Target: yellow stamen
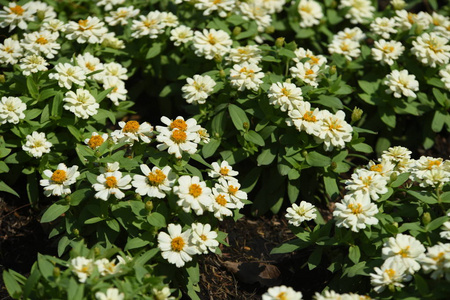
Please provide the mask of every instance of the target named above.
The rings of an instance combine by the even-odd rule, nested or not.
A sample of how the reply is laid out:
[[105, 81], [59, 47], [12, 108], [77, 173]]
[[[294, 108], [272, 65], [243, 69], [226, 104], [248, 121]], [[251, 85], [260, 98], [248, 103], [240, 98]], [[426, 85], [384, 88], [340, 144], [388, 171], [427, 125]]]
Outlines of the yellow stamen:
[[180, 130], [177, 129], [172, 132], [172, 134], [171, 138], [175, 143], [180, 144], [186, 141], [187, 137], [187, 135], [184, 131]]
[[307, 121], [308, 122], [315, 122], [317, 121], [316, 116], [313, 115], [314, 112], [313, 111], [310, 111], [306, 112], [303, 116], [303, 120]]
[[189, 188], [189, 194], [196, 198], [197, 197], [201, 195], [202, 193], [202, 189], [200, 185], [198, 184], [191, 184]]
[[163, 183], [166, 178], [166, 175], [160, 170], [157, 169], [153, 172], [149, 173], [149, 174], [147, 177], [150, 183], [150, 185], [154, 186], [158, 186]]
[[234, 185], [229, 185], [228, 190], [228, 191], [230, 194], [234, 195], [238, 192], [236, 191], [239, 191], [238, 187], [232, 186]]
[[383, 166], [380, 164], [374, 164], [376, 165], [372, 165], [370, 168], [370, 171], [374, 171], [380, 173], [382, 172]]
[[112, 176], [108, 176], [110, 177], [106, 177], [105, 185], [109, 188], [117, 188], [118, 181], [117, 181], [116, 177]]
[[123, 128], [123, 130], [121, 131], [128, 133], [136, 133], [139, 129], [140, 124], [136, 121], [128, 121]]
[[185, 121], [181, 119], [177, 119], [172, 122], [171, 122], [170, 126], [169, 126], [172, 130], [176, 128], [177, 129], [184, 131], [186, 131], [187, 127], [187, 125]]
[[225, 206], [227, 203], [227, 201], [224, 195], [220, 194], [215, 198], [215, 199], [218, 204], [222, 206]]
[[67, 176], [66, 171], [62, 170], [57, 170], [55, 171], [54, 171], [51, 177], [51, 180], [54, 182], [58, 184], [62, 184], [67, 178]]
[[174, 251], [179, 252], [183, 250], [185, 243], [182, 237], [176, 237], [172, 239], [171, 244], [172, 251]]
[[23, 14], [25, 10], [21, 7], [23, 6], [17, 5], [13, 7], [10, 7], [11, 12], [17, 15], [23, 15]]
[[351, 204], [347, 204], [349, 205], [347, 207], [351, 210], [354, 215], [359, 214], [363, 212], [363, 211], [362, 207], [360, 203], [355, 204], [357, 205]]
[[95, 149], [102, 145], [104, 141], [103, 137], [99, 135], [95, 135], [90, 138], [88, 142], [88, 146], [92, 149]]
[[229, 173], [229, 169], [226, 167], [222, 167], [219, 172], [222, 176], [227, 176]]

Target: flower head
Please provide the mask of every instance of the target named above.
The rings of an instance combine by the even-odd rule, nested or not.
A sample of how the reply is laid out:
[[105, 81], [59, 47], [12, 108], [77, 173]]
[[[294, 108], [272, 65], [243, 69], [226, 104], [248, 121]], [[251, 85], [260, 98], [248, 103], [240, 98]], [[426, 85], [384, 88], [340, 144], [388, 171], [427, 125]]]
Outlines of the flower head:
[[172, 171], [170, 167], [166, 165], [162, 170], [156, 166], [151, 169], [145, 164], [141, 164], [140, 169], [144, 175], [134, 175], [133, 178], [132, 184], [136, 189], [136, 193], [142, 195], [146, 195], [150, 197], [165, 198], [167, 192], [171, 191], [173, 186], [176, 179], [176, 175]]
[[74, 272], [78, 277], [79, 282], [81, 283], [85, 283], [87, 279], [92, 273], [94, 270], [94, 266], [93, 261], [94, 260], [85, 258], [85, 257], [80, 256], [75, 258], [71, 259], [71, 264], [72, 272]]
[[293, 288], [282, 285], [283, 286], [278, 286], [272, 287], [267, 290], [267, 292], [262, 295], [262, 300], [301, 300], [303, 296], [301, 292], [296, 292]]
[[363, 194], [348, 194], [342, 199], [341, 203], [336, 203], [336, 208], [334, 212], [333, 211], [333, 216], [336, 220], [336, 226], [341, 227], [349, 228], [353, 231], [356, 232], [367, 227], [367, 225], [374, 225], [378, 224], [378, 219], [374, 215], [378, 213], [378, 209], [376, 205], [370, 201], [370, 196]]
[[161, 253], [162, 257], [170, 262], [168, 263], [174, 264], [179, 268], [184, 266], [186, 262], [192, 261], [192, 255], [197, 254], [197, 250], [195, 246], [191, 244], [190, 239], [191, 233], [190, 229], [183, 232], [181, 225], [169, 224], [168, 227], [168, 234], [164, 232], [160, 232], [158, 235], [158, 246], [162, 252]]
[[191, 225], [192, 229], [192, 238], [191, 242], [196, 246], [199, 254], [207, 254], [209, 250], [210, 252], [214, 253], [216, 249], [219, 245], [219, 242], [215, 239], [217, 239], [217, 232], [211, 230], [211, 224], [194, 223]]
[[40, 158], [45, 153], [49, 153], [52, 146], [52, 143], [48, 142], [46, 138], [45, 133], [41, 132], [41, 133], [34, 131], [31, 135], [27, 135], [26, 138], [26, 142], [22, 147], [22, 149], [30, 154], [34, 157], [36, 158]]
[[77, 178], [80, 174], [78, 170], [78, 166], [75, 165], [69, 168], [63, 163], [59, 163], [55, 172], [48, 169], [43, 172], [44, 176], [48, 179], [40, 179], [40, 185], [44, 187], [44, 195], [48, 197], [52, 195], [63, 196], [72, 193], [69, 186], [74, 183], [75, 183]]
[[312, 204], [305, 201], [301, 201], [299, 205], [293, 203], [291, 207], [287, 208], [286, 212], [286, 219], [288, 219], [289, 224], [291, 224], [294, 226], [301, 226], [301, 223], [305, 221], [309, 221], [315, 219], [317, 216], [317, 209]]
[[425, 256], [425, 247], [415, 238], [409, 235], [401, 234], [397, 234], [396, 237], [390, 237], [384, 244], [382, 250], [382, 258], [385, 259], [387, 264], [391, 263], [394, 260], [398, 259], [399, 262], [406, 267], [408, 273], [412, 274], [420, 269], [420, 262]]
[[17, 97], [2, 97], [0, 101], [0, 123], [3, 124], [7, 123], [18, 124], [20, 120], [25, 118], [24, 110], [25, 111], [27, 107], [25, 103], [21, 99]]
[[117, 170], [113, 172], [108, 172], [97, 176], [97, 182], [92, 185], [96, 192], [95, 197], [106, 201], [113, 195], [114, 195], [116, 199], [121, 199], [125, 197], [125, 195], [121, 190], [126, 190], [131, 188], [130, 184], [131, 179], [130, 175], [122, 176], [121, 172]]

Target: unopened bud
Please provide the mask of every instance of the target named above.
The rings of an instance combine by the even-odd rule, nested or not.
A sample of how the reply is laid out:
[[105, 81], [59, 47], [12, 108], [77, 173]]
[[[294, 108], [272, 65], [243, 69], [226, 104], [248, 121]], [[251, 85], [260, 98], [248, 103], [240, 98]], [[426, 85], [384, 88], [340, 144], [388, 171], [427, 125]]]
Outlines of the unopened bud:
[[308, 151], [307, 150], [303, 150], [301, 153], [302, 156], [306, 158], [308, 154]]
[[99, 256], [100, 254], [100, 248], [98, 247], [94, 247], [94, 250], [95, 256]]
[[54, 267], [53, 272], [53, 277], [58, 278], [60, 275], [60, 268], [58, 267]]
[[337, 163], [333, 161], [330, 166], [331, 169], [334, 170], [337, 168]]
[[153, 207], [153, 202], [149, 200], [149, 202], [148, 200], [145, 204], [145, 209], [150, 212], [152, 211], [154, 206]]
[[43, 21], [45, 17], [46, 14], [45, 11], [42, 10], [38, 10], [36, 14], [36, 15], [38, 19], [38, 20]]
[[4, 74], [0, 74], [0, 83], [5, 83], [6, 79]]
[[136, 193], [135, 196], [136, 200], [141, 200], [142, 198], [140, 194]]
[[284, 37], [280, 37], [278, 38], [277, 38], [275, 42], [275, 46], [278, 48], [282, 48], [285, 42], [285, 38]]
[[222, 61], [222, 56], [218, 54], [217, 53], [214, 57], [214, 61], [217, 63], [223, 62]]
[[265, 28], [265, 33], [270, 34], [274, 33], [275, 32], [275, 28], [273, 26], [269, 26]]
[[422, 221], [425, 227], [427, 225], [431, 222], [431, 217], [430, 213], [426, 212], [425, 212], [422, 217]]
[[232, 34], [235, 36], [239, 35], [241, 33], [242, 29], [242, 28], [238, 26], [234, 28]]
[[71, 196], [70, 195], [66, 195], [68, 196], [64, 196], [66, 197], [64, 198], [67, 203], [70, 204], [71, 200]]
[[392, 225], [397, 228], [398, 228], [398, 222], [393, 222]]
[[336, 74], [336, 67], [337, 66], [333, 65], [329, 68], [329, 74], [332, 75]]
[[393, 6], [394, 10], [401, 10], [405, 8], [406, 4], [406, 2], [402, 0], [391, 0], [391, 5]]
[[351, 117], [351, 123], [354, 123], [360, 120], [362, 116], [363, 112], [363, 110], [357, 107], [356, 106], [353, 110]]
[[79, 235], [79, 230], [76, 228], [75, 227], [72, 231], [73, 234], [78, 237]]
[[248, 122], [244, 122], [243, 125], [244, 129], [247, 130], [251, 127], [250, 126]]
[[16, 34], [14, 34], [9, 37], [13, 40], [14, 40], [18, 41], [19, 39], [18, 35]]
[[222, 68], [219, 72], [219, 76], [222, 78], [225, 78], [226, 76], [226, 74], [224, 70]]
[[390, 181], [392, 182], [396, 180], [398, 177], [398, 176], [396, 172], [392, 172], [394, 173], [391, 173], [390, 177]]

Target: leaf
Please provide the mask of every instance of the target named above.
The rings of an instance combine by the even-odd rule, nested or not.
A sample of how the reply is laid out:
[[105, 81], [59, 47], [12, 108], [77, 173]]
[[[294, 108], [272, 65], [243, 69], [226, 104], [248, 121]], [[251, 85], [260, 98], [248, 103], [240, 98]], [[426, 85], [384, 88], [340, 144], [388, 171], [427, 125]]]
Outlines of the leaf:
[[389, 185], [394, 188], [397, 187], [401, 186], [404, 183], [409, 179], [410, 173], [402, 173]]
[[153, 226], [162, 228], [167, 226], [165, 218], [163, 215], [157, 212], [153, 212], [147, 217], [147, 221]]
[[277, 148], [274, 146], [270, 146], [269, 148], [263, 149], [259, 155], [258, 154], [257, 160], [258, 166], [264, 165], [268, 165], [272, 163], [277, 155]]
[[57, 93], [53, 99], [52, 103], [51, 112], [51, 116], [54, 117], [61, 117], [63, 109], [63, 97], [62, 93]]
[[356, 143], [358, 144], [353, 144], [351, 145], [354, 150], [359, 152], [366, 153], [373, 153], [373, 150], [371, 146], [367, 144], [363, 143]]
[[7, 271], [5, 269], [3, 272], [3, 280], [7, 290], [10, 295], [14, 298], [18, 299], [22, 293], [22, 291], [21, 287], [14, 277]]
[[447, 100], [445, 95], [439, 90], [435, 88], [433, 88], [432, 91], [434, 96], [437, 101], [441, 106], [445, 107], [446, 105]]
[[75, 126], [71, 125], [67, 125], [67, 128], [72, 135], [79, 141], [83, 140], [82, 139], [82, 134], [80, 132]]
[[349, 249], [349, 253], [348, 256], [351, 261], [355, 264], [357, 264], [359, 262], [361, 255], [359, 247], [356, 245], [351, 245]]
[[235, 126], [235, 128], [241, 131], [245, 131], [244, 124], [246, 124], [246, 126], [249, 126], [249, 120], [244, 110], [243, 110], [239, 107], [233, 104], [228, 105], [228, 110], [233, 123]]
[[214, 117], [211, 124], [212, 133], [213, 137], [216, 133], [220, 135], [219, 136], [223, 135], [223, 134], [225, 130], [226, 122], [225, 115], [225, 111], [221, 111]]
[[431, 128], [433, 131], [434, 132], [438, 133], [443, 130], [442, 129], [446, 120], [449, 116], [445, 114], [438, 110], [436, 110], [431, 124]]
[[343, 105], [340, 99], [336, 97], [332, 96], [324, 95], [319, 95], [318, 100], [312, 101], [309, 102], [313, 103], [317, 103], [323, 105], [323, 106], [331, 108], [335, 110], [343, 109]]
[[66, 202], [65, 200], [61, 200], [53, 204], [46, 210], [41, 219], [41, 223], [47, 223], [53, 221], [67, 211], [70, 207]]
[[42, 275], [48, 280], [53, 276], [53, 272], [54, 266], [51, 262], [47, 260], [45, 256], [39, 253], [38, 254], [38, 259], [37, 261], [39, 269], [40, 270]]
[[367, 81], [361, 80], [360, 81], [359, 79], [358, 84], [364, 92], [365, 92], [370, 95], [371, 94], [375, 93], [378, 88], [378, 84], [376, 83], [372, 83]]
[[256, 167], [254, 168], [248, 172], [246, 174], [244, 178], [241, 183], [241, 190], [248, 193], [253, 189], [258, 181], [259, 178], [262, 171], [262, 169], [258, 167]]
[[255, 144], [260, 146], [264, 146], [265, 144], [264, 140], [262, 138], [259, 134], [252, 130], [248, 130], [250, 131], [244, 133], [244, 139]]
[[290, 58], [296, 58], [296, 54], [294, 53], [295, 52], [284, 48], [280, 48], [278, 51], [279, 55], [284, 56]]
[[127, 251], [129, 250], [143, 247], [149, 244], [149, 241], [141, 239], [142, 238], [137, 237], [136, 238], [128, 239], [127, 244], [126, 242], [125, 249], [123, 250]]
[[311, 166], [318, 167], [325, 167], [330, 165], [331, 164], [331, 160], [330, 158], [315, 151], [311, 151], [313, 152], [308, 152], [308, 153], [305, 158], [306, 158], [306, 162]]
[[447, 221], [448, 221], [448, 216], [443, 216], [436, 219], [435, 219], [429, 223], [429, 224], [425, 226], [425, 230], [428, 231], [432, 231], [438, 228]]
[[204, 145], [202, 149], [202, 153], [204, 158], [212, 157], [220, 145], [221, 144], [220, 140], [213, 138], [211, 138], [208, 144]]
[[33, 99], [37, 99], [39, 95], [39, 91], [37, 85], [34, 80], [33, 77], [34, 76], [27, 76], [27, 80], [26, 82], [28, 90], [30, 94]]
[[417, 199], [425, 203], [430, 204], [434, 204], [438, 203], [438, 201], [435, 196], [430, 196], [429, 193], [428, 193], [424, 191], [418, 192], [412, 190], [408, 190], [407, 193]]
[[6, 184], [5, 182], [1, 181], [0, 182], [0, 191], [6, 192], [16, 196], [16, 197], [20, 197], [19, 194]]
[[414, 274], [414, 282], [417, 289], [422, 296], [425, 296], [430, 293], [428, 285], [426, 280], [418, 274]]
[[328, 173], [325, 173], [323, 178], [326, 192], [330, 197], [331, 199], [335, 200], [339, 195], [339, 188], [337, 184], [337, 179], [332, 174], [327, 172]]
[[145, 58], [147, 59], [151, 59], [151, 58], [155, 57], [161, 53], [162, 47], [162, 43], [160, 43], [156, 42], [152, 44], [152, 45], [149, 49], [147, 53]]
[[318, 266], [321, 260], [322, 256], [323, 248], [321, 247], [317, 247], [311, 254], [308, 259], [308, 262], [307, 260], [309, 270], [312, 270]]
[[441, 202], [446, 203], [450, 203], [450, 192], [445, 192], [441, 194], [440, 197]]
[[279, 246], [274, 248], [270, 253], [271, 254], [278, 254], [289, 253], [306, 248], [311, 245], [311, 242], [307, 242], [299, 239], [293, 239]]

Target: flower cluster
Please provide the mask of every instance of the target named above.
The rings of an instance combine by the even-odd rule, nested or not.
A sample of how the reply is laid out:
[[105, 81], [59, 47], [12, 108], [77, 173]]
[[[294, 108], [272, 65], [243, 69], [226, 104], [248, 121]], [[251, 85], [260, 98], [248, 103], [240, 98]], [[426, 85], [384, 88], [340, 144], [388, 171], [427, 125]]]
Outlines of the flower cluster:
[[96, 260], [91, 259], [81, 256], [79, 256], [72, 259], [70, 263], [70, 267], [73, 273], [77, 275], [79, 283], [85, 283], [88, 279], [94, 272], [96, 269], [101, 276], [105, 276], [120, 273], [123, 265], [127, 263], [126, 259], [118, 255], [116, 259], [110, 260], [104, 258]]

